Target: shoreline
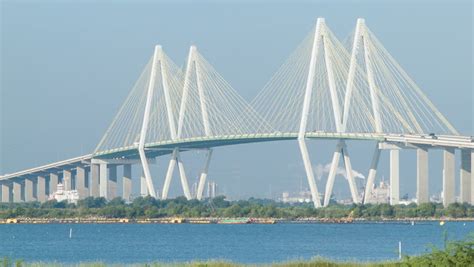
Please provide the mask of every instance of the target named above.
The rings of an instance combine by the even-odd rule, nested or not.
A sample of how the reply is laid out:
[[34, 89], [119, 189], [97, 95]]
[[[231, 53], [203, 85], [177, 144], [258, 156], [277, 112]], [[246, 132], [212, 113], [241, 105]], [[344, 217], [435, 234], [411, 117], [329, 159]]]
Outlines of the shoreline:
[[474, 222], [474, 217], [458, 218], [443, 217], [441, 218], [432, 217], [422, 218], [369, 218], [356, 218], [358, 219], [346, 218], [335, 219], [333, 218], [301, 218], [297, 219], [279, 218], [198, 218], [174, 217], [150, 218], [136, 218], [132, 219], [126, 218], [108, 218], [98, 217], [76, 218], [19, 218], [0, 219], [0, 224], [355, 224], [371, 223], [416, 224], [422, 222], [438, 222], [443, 225], [446, 222]]

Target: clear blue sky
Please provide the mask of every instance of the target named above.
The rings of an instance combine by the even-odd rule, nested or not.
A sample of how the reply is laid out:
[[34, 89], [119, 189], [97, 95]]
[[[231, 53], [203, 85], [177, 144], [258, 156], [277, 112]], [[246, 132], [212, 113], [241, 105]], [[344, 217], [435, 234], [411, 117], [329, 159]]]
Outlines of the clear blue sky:
[[[155, 44], [162, 44], [167, 53], [180, 65], [184, 64], [189, 45], [196, 44], [204, 56], [243, 97], [249, 100], [253, 98], [283, 61], [313, 26], [317, 17], [325, 17], [328, 24], [340, 39], [344, 39], [352, 30], [358, 17], [364, 17], [369, 27], [453, 125], [464, 135], [473, 135], [473, 85], [472, 2], [466, 1], [364, 1], [326, 1], [308, 2], [304, 1], [254, 2], [249, 1], [203, 2], [179, 1], [173, 2], [129, 1], [95, 3], [97, 1], [65, 1], [1, 1], [1, 69], [0, 174], [6, 173], [91, 152], [97, 144], [152, 52]], [[284, 190], [297, 191], [304, 176], [304, 172], [297, 146], [293, 141], [225, 147], [217, 149], [211, 164], [210, 179], [217, 181], [221, 188], [233, 197], [247, 197], [251, 195], [262, 197], [280, 193]], [[401, 193], [414, 193], [415, 181], [414, 151], [402, 151]], [[366, 174], [373, 149], [372, 143], [349, 143], [355, 169]], [[330, 162], [334, 143], [312, 142], [310, 153], [315, 164]], [[440, 151], [431, 152], [431, 193], [439, 192], [441, 182]], [[203, 155], [185, 156], [188, 165], [190, 180], [194, 179], [203, 159]], [[157, 186], [161, 188], [166, 161], [162, 158], [153, 170]], [[337, 177], [335, 193], [347, 195], [347, 185], [342, 178]], [[388, 178], [388, 156], [383, 154], [380, 174]], [[173, 192], [178, 194], [178, 178], [173, 181]], [[319, 182], [320, 192], [324, 184]]]

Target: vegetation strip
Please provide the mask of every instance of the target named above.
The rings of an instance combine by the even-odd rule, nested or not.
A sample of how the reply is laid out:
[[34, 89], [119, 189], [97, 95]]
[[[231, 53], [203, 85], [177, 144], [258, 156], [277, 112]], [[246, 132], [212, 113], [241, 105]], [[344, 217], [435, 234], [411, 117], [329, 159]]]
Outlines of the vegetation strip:
[[88, 197], [73, 204], [51, 200], [44, 203], [35, 202], [21, 203], [0, 203], [0, 221], [5, 223], [9, 220], [40, 222], [45, 221], [58, 222], [62, 221], [103, 222], [168, 222], [175, 219], [198, 223], [225, 222], [222, 218], [243, 220], [252, 218], [256, 218], [249, 222], [259, 223], [290, 222], [306, 223], [315, 222], [328, 222], [345, 223], [364, 220], [408, 221], [427, 220], [474, 220], [474, 206], [467, 204], [454, 203], [445, 208], [440, 204], [432, 203], [401, 205], [392, 206], [387, 204], [346, 205], [332, 204], [327, 207], [315, 209], [311, 203], [288, 204], [264, 199], [254, 199], [234, 201], [227, 201], [223, 195], [215, 198], [200, 201], [196, 200], [187, 200], [183, 197], [166, 200], [158, 200], [151, 197], [137, 197], [130, 203], [126, 203], [122, 198], [117, 198], [108, 202], [103, 198]]

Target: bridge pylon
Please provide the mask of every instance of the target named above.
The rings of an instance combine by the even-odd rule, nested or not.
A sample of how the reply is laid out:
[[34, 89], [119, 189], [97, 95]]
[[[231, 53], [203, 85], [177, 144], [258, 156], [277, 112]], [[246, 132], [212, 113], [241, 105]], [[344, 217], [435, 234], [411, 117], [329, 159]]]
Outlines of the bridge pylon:
[[[172, 141], [182, 137], [185, 115], [188, 103], [189, 92], [192, 87], [192, 82], [195, 81], [198, 93], [199, 103], [202, 122], [204, 130], [204, 134], [206, 137], [212, 135], [208, 117], [206, 96], [204, 89], [201, 73], [200, 64], [198, 61], [197, 49], [194, 45], [190, 47], [185, 73], [183, 89], [179, 111], [178, 122], [177, 128], [170, 123], [169, 127], [175, 132], [172, 136]], [[162, 196], [165, 200], [168, 196], [169, 188], [176, 163], [178, 164], [179, 171], [184, 194], [187, 199], [192, 199], [193, 197], [190, 192], [185, 170], [184, 167], [184, 163], [181, 161], [179, 147], [174, 149], [169, 164], [164, 183]], [[209, 151], [204, 170], [200, 177], [199, 185], [205, 182], [212, 152]], [[200, 200], [202, 196], [202, 190], [197, 193], [195, 197]], [[193, 81], [192, 77], [196, 78]]]
[[379, 147], [379, 142], [376, 142], [375, 148], [374, 150], [372, 159], [367, 180], [365, 188], [363, 203], [365, 204], [369, 203], [372, 192], [372, 188], [373, 188], [377, 171], [377, 169], [380, 157], [381, 151]]
[[[318, 92], [317, 90], [326, 90], [330, 92], [326, 94], [329, 103], [327, 109], [333, 116], [332, 120], [333, 124], [331, 127], [339, 133], [343, 132], [343, 119], [341, 113], [341, 103], [339, 97], [341, 93], [341, 83], [337, 81], [335, 73], [341, 73], [342, 65], [337, 60], [337, 56], [335, 52], [341, 46], [338, 41], [333, 39], [330, 31], [326, 25], [324, 18], [318, 18], [315, 29], [310, 61], [303, 102], [298, 138], [298, 142], [302, 156], [315, 207], [321, 206], [319, 195], [316, 184], [314, 180], [314, 176], [304, 138], [308, 127], [308, 119], [312, 102], [313, 92], [320, 97], [322, 91]], [[352, 198], [354, 203], [358, 203], [359, 199], [357, 189], [352, 172], [352, 167], [346, 145], [343, 140], [339, 140], [333, 158], [325, 192], [324, 206], [328, 205], [332, 190], [340, 156], [343, 155], [346, 174], [350, 189]], [[328, 81], [325, 83], [319, 82], [315, 88], [314, 83], [318, 83], [316, 76], [316, 71], [318, 67], [319, 60], [319, 72], [323, 74], [321, 79]], [[335, 63], [339, 66], [334, 67]], [[341, 77], [338, 77], [340, 82]], [[317, 87], [324, 87], [322, 89]]]
[[[145, 143], [149, 121], [151, 108], [155, 85], [155, 79], [158, 66], [163, 61], [160, 58], [162, 54], [162, 50], [161, 46], [156, 46], [155, 48], [150, 75], [150, 77], [147, 94], [145, 108], [140, 136], [139, 141], [138, 147], [139, 155], [144, 173], [147, 185], [148, 192], [151, 196], [155, 198], [157, 197], [153, 183], [145, 152]], [[163, 83], [167, 82], [163, 79]]]
[[324, 206], [328, 206], [331, 197], [337, 169], [341, 155], [343, 159], [346, 172], [346, 178], [348, 182], [351, 194], [352, 199], [354, 203], [360, 203], [358, 192], [353, 173], [352, 165], [351, 163], [349, 154], [346, 143], [342, 140], [339, 140], [334, 153], [326, 185], [324, 201]]
[[298, 137], [298, 142], [304, 165], [314, 205], [317, 208], [321, 206], [321, 203], [317, 185], [314, 178], [314, 174], [308, 151], [307, 146], [305, 142], [305, 134], [307, 130], [307, 125], [310, 106], [313, 89], [313, 85], [316, 68], [316, 62], [318, 58], [319, 48], [320, 44], [320, 40], [322, 37], [322, 29], [324, 22], [324, 18], [318, 18], [316, 24], [311, 54], [311, 58], [306, 86], [303, 103], [299, 130]]

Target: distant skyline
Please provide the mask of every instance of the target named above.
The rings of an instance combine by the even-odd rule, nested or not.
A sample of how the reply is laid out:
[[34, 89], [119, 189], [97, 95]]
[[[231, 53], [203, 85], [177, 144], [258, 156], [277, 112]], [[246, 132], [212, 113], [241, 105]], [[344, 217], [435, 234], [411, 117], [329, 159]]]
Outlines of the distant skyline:
[[[474, 107], [473, 80], [472, 1], [349, 1], [345, 3], [329, 1], [307, 2], [280, 1], [275, 3], [238, 1], [220, 2], [173, 2], [123, 1], [118, 3], [86, 1], [65, 3], [53, 1], [30, 2], [1, 1], [1, 12], [0, 175], [92, 152], [107, 128], [152, 53], [155, 44], [161, 44], [169, 56], [180, 66], [184, 65], [189, 45], [194, 44], [224, 78], [249, 102], [313, 27], [317, 17], [325, 17], [328, 25], [342, 41], [353, 31], [357, 17], [364, 17], [369, 27], [436, 106], [463, 135], [474, 135], [473, 119]], [[265, 197], [284, 191], [296, 191], [307, 184], [301, 159], [296, 142], [273, 142], [216, 148], [208, 177], [219, 184], [219, 191], [234, 198]], [[414, 196], [416, 182], [415, 151], [401, 151], [401, 197], [406, 193]], [[349, 142], [354, 169], [366, 176], [374, 144], [369, 142]], [[310, 152], [314, 165], [326, 165], [331, 159], [335, 142], [310, 141]], [[430, 195], [441, 191], [441, 150], [430, 153]], [[204, 160], [204, 153], [184, 153], [190, 185], [194, 180]], [[169, 157], [164, 156], [153, 166], [154, 186], [161, 188]], [[334, 193], [349, 197], [347, 184], [341, 176], [337, 176]], [[388, 181], [388, 153], [383, 152], [377, 183], [383, 176]], [[181, 194], [179, 180], [175, 175], [171, 191], [172, 195]], [[319, 191], [323, 192], [326, 173], [318, 183]], [[137, 166], [134, 171], [136, 179], [139, 172]]]

